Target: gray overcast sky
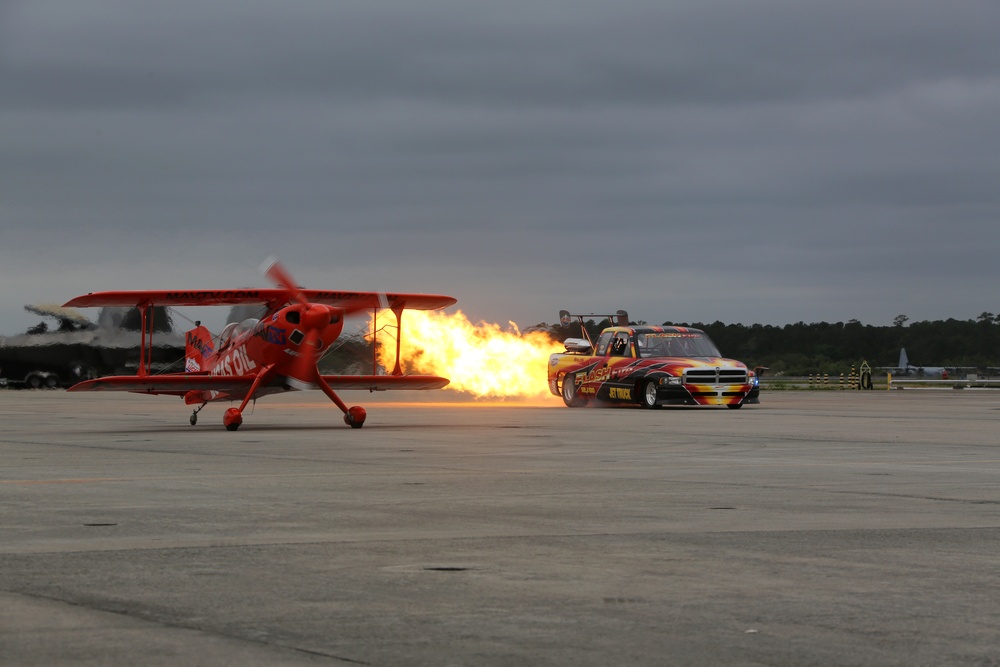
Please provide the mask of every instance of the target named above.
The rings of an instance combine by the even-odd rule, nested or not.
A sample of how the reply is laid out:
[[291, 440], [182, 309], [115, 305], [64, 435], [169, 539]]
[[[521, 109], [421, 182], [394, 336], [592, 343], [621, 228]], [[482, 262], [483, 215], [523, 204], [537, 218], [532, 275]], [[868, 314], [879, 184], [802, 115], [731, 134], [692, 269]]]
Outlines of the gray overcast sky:
[[472, 320], [555, 323], [560, 307], [583, 313], [627, 309], [634, 319], [778, 324], [855, 319], [885, 325], [901, 312], [914, 320], [974, 317], [1000, 308], [1000, 38], [1000, 4], [992, 0], [753, 0], [505, 0], [255, 1], [7, 0], [0, 7], [0, 334], [12, 335], [38, 320], [21, 309], [25, 303], [62, 301], [92, 290], [153, 288], [223, 288], [266, 284], [256, 268], [267, 255], [276, 254], [307, 287], [452, 293]]

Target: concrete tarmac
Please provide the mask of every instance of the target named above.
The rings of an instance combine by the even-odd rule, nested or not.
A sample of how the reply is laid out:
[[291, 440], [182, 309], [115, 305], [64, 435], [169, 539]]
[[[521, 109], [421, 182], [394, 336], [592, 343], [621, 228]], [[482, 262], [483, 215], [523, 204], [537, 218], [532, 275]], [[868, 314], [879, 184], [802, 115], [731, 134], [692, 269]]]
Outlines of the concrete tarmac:
[[907, 390], [890, 392], [764, 391], [761, 404], [736, 411], [721, 409], [567, 409], [555, 397], [539, 406], [434, 403], [452, 393], [394, 394], [344, 393], [348, 403], [365, 405], [370, 419], [361, 431], [345, 427], [338, 412], [318, 391], [263, 399], [237, 432], [224, 431], [221, 404], [206, 407], [197, 426], [187, 424], [190, 410], [174, 398], [34, 391], [0, 391], [0, 665], [19, 665], [716, 665], [998, 665], [1000, 655], [1000, 392]]

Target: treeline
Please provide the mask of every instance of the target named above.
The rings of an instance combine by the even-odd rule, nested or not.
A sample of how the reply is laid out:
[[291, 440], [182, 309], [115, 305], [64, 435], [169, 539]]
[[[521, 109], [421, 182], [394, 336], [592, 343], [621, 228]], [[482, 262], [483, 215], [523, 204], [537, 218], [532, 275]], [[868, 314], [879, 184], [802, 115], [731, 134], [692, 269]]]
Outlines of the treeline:
[[[814, 373], [842, 373], [867, 361], [872, 367], [897, 365], [901, 348], [905, 348], [910, 362], [913, 366], [960, 366], [986, 368], [1000, 366], [1000, 317], [984, 312], [977, 320], [920, 321], [908, 324], [905, 316], [899, 315], [891, 326], [868, 326], [856, 320], [832, 323], [798, 323], [781, 326], [729, 324], [718, 321], [711, 323], [680, 323], [666, 322], [662, 324], [688, 326], [704, 330], [725, 356], [741, 360], [749, 366], [767, 366], [769, 375], [780, 374], [798, 376]], [[580, 336], [579, 324], [542, 326], [532, 328], [546, 328], [559, 340]], [[587, 321], [587, 328], [593, 338], [611, 323]]]

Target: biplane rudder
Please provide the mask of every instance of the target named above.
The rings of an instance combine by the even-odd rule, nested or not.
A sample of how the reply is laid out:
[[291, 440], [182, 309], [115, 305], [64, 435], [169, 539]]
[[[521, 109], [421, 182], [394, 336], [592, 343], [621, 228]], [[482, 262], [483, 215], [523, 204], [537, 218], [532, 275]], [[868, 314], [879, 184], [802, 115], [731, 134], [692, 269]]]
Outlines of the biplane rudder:
[[186, 332], [185, 372], [201, 372], [207, 369], [207, 361], [214, 353], [213, 337], [211, 333], [205, 326], [198, 324], [195, 328]]

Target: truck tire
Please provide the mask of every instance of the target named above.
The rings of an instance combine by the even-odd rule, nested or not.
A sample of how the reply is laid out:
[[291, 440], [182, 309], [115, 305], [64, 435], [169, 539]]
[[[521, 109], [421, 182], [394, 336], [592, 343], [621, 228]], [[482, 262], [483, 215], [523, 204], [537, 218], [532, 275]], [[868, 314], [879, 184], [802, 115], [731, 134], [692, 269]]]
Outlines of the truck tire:
[[24, 382], [27, 388], [32, 389], [40, 389], [44, 384], [44, 378], [39, 372], [31, 372], [26, 375]]
[[657, 399], [657, 388], [658, 384], [656, 380], [651, 379], [644, 382], [641, 386], [641, 390], [639, 398], [640, 405], [644, 408], [649, 409], [657, 409], [661, 407], [656, 401]]
[[562, 388], [562, 394], [564, 402], [567, 407], [582, 407], [587, 404], [587, 400], [578, 394], [577, 390], [575, 374], [567, 374], [563, 377]]

